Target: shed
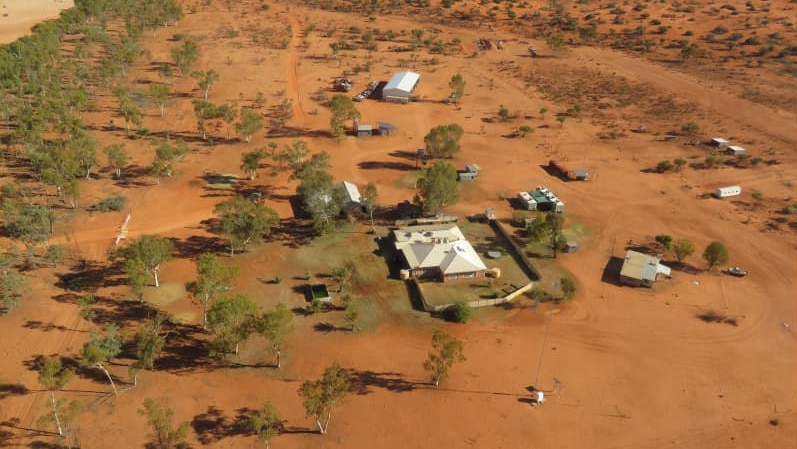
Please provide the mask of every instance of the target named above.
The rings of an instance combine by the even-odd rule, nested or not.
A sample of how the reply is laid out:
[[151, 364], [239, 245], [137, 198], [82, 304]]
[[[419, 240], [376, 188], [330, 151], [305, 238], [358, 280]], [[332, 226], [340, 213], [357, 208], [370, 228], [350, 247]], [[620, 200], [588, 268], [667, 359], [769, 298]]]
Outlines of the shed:
[[390, 135], [390, 134], [398, 129], [396, 126], [388, 122], [381, 121], [377, 121], [378, 133], [380, 135]]
[[740, 146], [728, 146], [726, 150], [725, 149], [726, 153], [735, 156], [742, 156], [746, 155], [746, 149]]
[[720, 149], [724, 149], [728, 147], [729, 145], [729, 141], [723, 138], [715, 137], [711, 139], [711, 145], [716, 147]]
[[518, 199], [521, 205], [526, 209], [530, 211], [537, 211], [537, 203], [533, 197], [527, 191], [523, 191], [518, 193]]
[[716, 189], [713, 194], [717, 198], [723, 198], [727, 197], [740, 195], [742, 190], [740, 186], [731, 186], [721, 187]]
[[401, 103], [408, 103], [411, 95], [415, 89], [420, 79], [420, 75], [417, 73], [409, 71], [397, 72], [384, 87], [382, 90], [382, 98], [384, 101]]
[[564, 253], [573, 253], [577, 251], [579, 247], [578, 243], [574, 241], [567, 241], [567, 242], [563, 250]]
[[657, 280], [659, 273], [669, 278], [671, 274], [670, 268], [660, 264], [660, 258], [652, 256], [632, 250], [628, 250], [621, 270], [619, 276], [621, 284], [635, 286], [652, 287], [653, 282]]
[[476, 164], [467, 164], [465, 171], [457, 171], [457, 181], [469, 181], [474, 179], [478, 177], [480, 171], [480, 167]]
[[591, 178], [592, 174], [586, 170], [581, 168], [577, 168], [572, 170], [572, 174], [574, 179], [577, 180], [588, 180]]
[[373, 133], [373, 129], [372, 125], [368, 125], [366, 124], [364, 125], [358, 125], [357, 128], [357, 136], [360, 137], [364, 137], [371, 136]]

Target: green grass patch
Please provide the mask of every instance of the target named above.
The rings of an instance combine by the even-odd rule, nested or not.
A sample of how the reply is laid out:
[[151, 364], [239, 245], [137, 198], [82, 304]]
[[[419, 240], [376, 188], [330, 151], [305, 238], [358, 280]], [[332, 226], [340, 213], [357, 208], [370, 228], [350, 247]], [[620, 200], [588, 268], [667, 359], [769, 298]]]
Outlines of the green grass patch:
[[404, 188], [411, 189], [416, 188], [417, 182], [422, 176], [423, 172], [420, 170], [411, 172], [402, 177], [397, 181], [397, 185]]
[[173, 303], [185, 297], [187, 293], [183, 283], [175, 282], [170, 282], [168, 283], [161, 283], [159, 288], [152, 287], [147, 289], [144, 294], [144, 299], [145, 301], [157, 306], [165, 306]]

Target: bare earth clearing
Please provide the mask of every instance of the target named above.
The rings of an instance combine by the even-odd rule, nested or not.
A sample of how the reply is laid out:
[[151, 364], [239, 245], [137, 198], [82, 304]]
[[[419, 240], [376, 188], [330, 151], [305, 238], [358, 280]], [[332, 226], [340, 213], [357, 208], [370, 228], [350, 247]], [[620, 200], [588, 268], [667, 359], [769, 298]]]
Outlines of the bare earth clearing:
[[[231, 10], [216, 1], [142, 41], [151, 55], [130, 68], [129, 86], [142, 90], [159, 78], [149, 63], [168, 61], [174, 32], [198, 37], [201, 53], [196, 69], [215, 68], [221, 80], [210, 89], [209, 101], [250, 106], [259, 91], [266, 95], [265, 114], [285, 97], [293, 101], [292, 135], [269, 137], [262, 130], [250, 143], [226, 141], [224, 127], [211, 133], [217, 142], [212, 147], [199, 141], [190, 98], [202, 98], [193, 78], [175, 76], [172, 91], [190, 96], [171, 100], [163, 119], [154, 105], [147, 109], [144, 126], [154, 135], [166, 130], [191, 140], [192, 153], [176, 165], [176, 175], [157, 184], [147, 176], [130, 177], [130, 185], [112, 179], [110, 169], [82, 183], [81, 205], [91, 205], [114, 193], [128, 197], [126, 211], [102, 214], [78, 209], [58, 225], [55, 240], [101, 267], [125, 216], [131, 212], [130, 238], [153, 233], [177, 239], [180, 257], [162, 267], [162, 281], [179, 286], [195, 278], [195, 257], [217, 239], [202, 223], [231, 192], [206, 189], [205, 173], [240, 173], [240, 155], [274, 140], [281, 146], [299, 138], [314, 151], [329, 151], [336, 180], [378, 184], [377, 204], [387, 208], [412, 197], [413, 155], [431, 126], [458, 122], [466, 131], [453, 164], [479, 163], [483, 171], [475, 182], [460, 185], [461, 200], [446, 211], [464, 217], [494, 207], [500, 220], [508, 222], [513, 211], [502, 197], [545, 184], [567, 203], [567, 222], [585, 227], [578, 252], [556, 258], [561, 270], [572, 273], [578, 284], [577, 297], [558, 306], [479, 310], [469, 325], [448, 324], [411, 309], [404, 286], [387, 276], [366, 222], [354, 224], [354, 231], [295, 248], [288, 230], [280, 230], [271, 242], [231, 260], [242, 269], [233, 291], [250, 293], [263, 307], [283, 301], [293, 308], [305, 305], [294, 277], [326, 273], [348, 257], [365, 265], [372, 281], [373, 327], [363, 332], [317, 331], [319, 322], [340, 322], [340, 312], [297, 317], [281, 370], [258, 365], [272, 363], [266, 343], [253, 338], [229, 368], [205, 362], [201, 331], [178, 336], [183, 352], [167, 354], [153, 372], [142, 372], [139, 385], [116, 398], [104, 397], [108, 384], [85, 378], [75, 378], [61, 394], [92, 406], [79, 417], [82, 448], [143, 448], [149, 428], [137, 411], [145, 398], [166, 398], [178, 421], [191, 421], [191, 447], [256, 447], [255, 438], [237, 431], [234, 422], [241, 411], [272, 399], [281, 410], [288, 431], [271, 442], [273, 448], [335, 447], [339, 448], [520, 447], [551, 448], [797, 448], [795, 373], [797, 240], [793, 224], [770, 225], [783, 207], [796, 201], [797, 139], [795, 111], [767, 107], [740, 97], [737, 86], [608, 49], [580, 47], [553, 54], [544, 43], [505, 31], [419, 23], [399, 16], [350, 15], [275, 3], [266, 11], [237, 3]], [[55, 441], [31, 429], [49, 405], [32, 367], [37, 356], [75, 355], [89, 336], [71, 292], [54, 286], [67, 267], [37, 270], [28, 277], [33, 288], [19, 309], [0, 319], [0, 439], [4, 447], [36, 447], [34, 441]], [[660, 233], [694, 241], [698, 251], [686, 261], [701, 268], [700, 252], [714, 239], [727, 244], [732, 262], [751, 271], [746, 278], [678, 271], [651, 290], [632, 289], [601, 278], [612, 255], [622, 257], [628, 241], [647, 242]], [[400, 130], [389, 137], [329, 139], [329, 112], [311, 97], [345, 70], [368, 63], [371, 69], [352, 76], [355, 93], [371, 80], [386, 81], [396, 71], [409, 68], [422, 74], [418, 92], [423, 101], [401, 106], [369, 100], [357, 104], [362, 123], [391, 122]], [[355, 22], [393, 31], [423, 28], [446, 42], [459, 37], [464, 51], [446, 55], [387, 51], [395, 43], [378, 41], [379, 51], [341, 51], [333, 60], [329, 46]], [[295, 391], [303, 380], [315, 378], [335, 360], [354, 371], [357, 388], [335, 412], [328, 436], [317, 435]], [[739, 140], [752, 155], [779, 162], [746, 168], [685, 169], [665, 174], [646, 172], [662, 160], [682, 157], [697, 165], [709, 154], [706, 146], [684, 144], [717, 135]], [[466, 359], [439, 388], [430, 387], [422, 367], [432, 330], [440, 327], [464, 340]], [[135, 167], [149, 166], [155, 150], [144, 140], [126, 140], [114, 97], [102, 97], [99, 111], [85, 114], [86, 124], [101, 129], [114, 119], [118, 128], [95, 133], [102, 146], [125, 141]], [[284, 172], [271, 177], [267, 166], [256, 180], [239, 183], [263, 194], [284, 221], [294, 218], [289, 199], [297, 186]], [[95, 291], [103, 309], [125, 329], [124, 309], [138, 307], [117, 275], [106, 274], [109, 282]], [[565, 183], [540, 168], [553, 156], [598, 174], [590, 183]], [[201, 311], [186, 297], [166, 299], [160, 308], [193, 325], [201, 321]], [[443, 104], [451, 76], [459, 71], [468, 82], [459, 106]], [[741, 184], [744, 195], [730, 200], [702, 199], [700, 195], [719, 186]], [[505, 38], [507, 48], [471, 58], [476, 38]], [[556, 377], [563, 388], [540, 407], [530, 407], [528, 386], [552, 391]], [[690, 120], [700, 123], [700, 135], [664, 141], [663, 136]], [[738, 326], [702, 322], [695, 314], [712, 309], [737, 320]], [[589, 92], [603, 82], [629, 84], [631, 94]], [[555, 118], [577, 102], [585, 109], [560, 125]], [[500, 104], [517, 116], [506, 123], [496, 120]], [[110, 368], [119, 379], [127, 379], [126, 359]], [[548, 57], [531, 59], [525, 50], [534, 43]], [[508, 137], [522, 124], [535, 129], [524, 137]], [[272, 45], [253, 44], [251, 35], [271, 36]], [[681, 109], [670, 113], [658, 112], [665, 99]], [[286, 280], [279, 284], [263, 283], [277, 275]], [[630, 132], [642, 122], [650, 133]], [[767, 82], [793, 84], [793, 77]], [[616, 139], [599, 138], [614, 130]]]

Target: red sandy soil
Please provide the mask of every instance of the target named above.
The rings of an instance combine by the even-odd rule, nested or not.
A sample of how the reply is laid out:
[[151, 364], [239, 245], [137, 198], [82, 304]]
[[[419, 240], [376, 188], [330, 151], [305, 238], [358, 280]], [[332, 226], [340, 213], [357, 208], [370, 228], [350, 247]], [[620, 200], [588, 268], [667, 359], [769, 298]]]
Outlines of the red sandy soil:
[[[793, 230], [766, 230], [765, 223], [794, 198], [795, 115], [754, 104], [690, 74], [665, 69], [646, 60], [595, 48], [582, 48], [539, 60], [520, 58], [527, 45], [518, 43], [475, 59], [464, 56], [483, 30], [444, 29], [442, 34], [460, 37], [467, 48], [461, 55], [438, 56], [443, 62], [436, 65], [410, 64], [423, 75], [418, 93], [431, 101], [448, 96], [448, 79], [459, 70], [467, 81], [466, 95], [460, 107], [432, 101], [397, 106], [369, 100], [358, 104], [363, 124], [386, 119], [400, 128], [394, 136], [370, 139], [302, 137], [313, 150], [331, 153], [335, 179], [378, 184], [380, 205], [389, 206], [414, 194], [398, 181], [413, 172], [414, 160], [397, 157], [395, 151], [415, 152], [430, 126], [455, 122], [466, 128], [455, 164], [478, 163], [484, 171], [477, 180], [462, 187], [462, 200], [449, 211], [464, 216], [494, 207], [502, 220], [513, 212], [501, 198], [544, 183], [567, 203], [568, 221], [588, 228], [579, 252], [556, 260], [578, 280], [576, 299], [552, 308], [479, 311], [470, 325], [447, 325], [414, 312], [384, 320], [373, 333], [315, 332], [312, 326], [318, 319], [298, 317], [282, 369], [192, 367], [142, 373], [139, 387], [97, 403], [108, 384], [75, 378], [61, 394], [93, 405], [78, 418], [83, 447], [143, 447], [149, 430], [137, 411], [145, 398], [165, 398], [179, 421], [213, 420], [206, 430], [189, 434], [191, 445], [224, 448], [255, 447], [255, 438], [227, 432], [240, 409], [257, 407], [269, 398], [278, 405], [290, 431], [271, 442], [277, 448], [334, 447], [433, 447], [758, 448], [795, 447], [795, 331], [795, 236]], [[371, 72], [355, 76], [355, 91], [371, 79], [388, 79], [406, 53], [360, 51], [339, 55], [342, 64], [328, 58], [328, 42], [318, 30], [306, 38], [310, 48], [303, 48], [301, 31], [311, 23], [343, 29], [352, 22], [346, 15], [273, 5], [270, 11], [246, 16], [241, 8], [229, 13], [222, 5], [202, 10], [145, 42], [153, 61], [167, 61], [173, 32], [206, 36], [197, 69], [216, 68], [222, 80], [211, 88], [210, 101], [249, 104], [259, 90], [266, 94], [270, 106], [292, 98], [296, 113], [288, 125], [310, 130], [327, 130], [329, 114], [309, 97], [347, 66], [371, 60]], [[613, 141], [596, 137], [610, 121], [627, 130], [639, 121], [618, 109], [610, 119], [591, 120], [590, 110], [559, 125], [552, 115], [573, 105], [553, 102], [517, 77], [496, 70], [500, 62], [512, 60], [523, 71], [546, 70], [545, 65], [622, 77], [650, 86], [659, 94], [694, 102], [704, 135], [743, 135], [749, 151], [782, 164], [748, 169], [727, 168], [660, 174], [641, 172], [662, 160], [706, 154], [703, 148], [659, 141], [655, 135], [630, 133]], [[87, 259], [102, 260], [126, 214], [131, 213], [130, 238], [146, 233], [178, 238], [210, 236], [200, 224], [223, 197], [209, 196], [200, 177], [206, 172], [239, 173], [240, 154], [266, 144], [261, 134], [251, 144], [223, 142], [212, 147], [192, 143], [195, 152], [178, 164], [175, 178], [125, 188], [113, 183], [108, 172], [82, 184], [82, 204], [89, 205], [113, 193], [128, 196], [128, 211], [104, 214], [77, 211], [68, 223], [59, 224], [58, 239]], [[30, 431], [38, 417], [47, 412], [46, 396], [28, 365], [36, 355], [75, 355], [88, 336], [89, 325], [80, 319], [74, 302], [52, 299], [65, 292], [51, 285], [63, 267], [29, 276], [34, 288], [22, 307], [2, 319], [0, 376], [4, 383], [26, 386], [28, 393], [0, 395], [5, 447], [24, 447], [40, 437]], [[702, 248], [714, 239], [727, 243], [733, 263], [752, 271], [747, 278], [678, 272], [651, 290], [624, 288], [600, 280], [610, 256], [622, 256], [627, 241], [645, 242], [662, 233], [693, 240], [699, 250], [688, 261], [697, 266]], [[313, 435], [296, 390], [303, 380], [315, 378], [334, 360], [357, 372], [371, 372], [371, 380], [336, 410], [328, 436]], [[253, 280], [278, 274], [288, 280], [305, 272], [282, 242], [272, 242], [233, 261], [243, 268], [235, 291], [248, 291], [266, 308], [281, 300], [293, 307], [303, 303], [288, 283], [267, 286]], [[440, 388], [429, 388], [422, 366], [433, 328], [442, 328], [464, 340], [467, 361], [455, 366]], [[290, 24], [293, 32], [287, 49], [269, 49], [212, 37], [227, 23], [239, 29], [257, 19], [276, 29]], [[165, 119], [150, 109], [144, 127], [196, 135], [195, 120], [188, 99], [167, 106]], [[264, 188], [268, 206], [290, 219], [289, 197], [296, 189], [285, 173], [272, 178], [264, 173], [250, 185]], [[552, 156], [595, 172], [598, 178], [588, 183], [564, 183], [539, 168]], [[162, 281], [181, 284], [195, 277], [193, 261], [177, 260], [163, 266]], [[702, 193], [730, 183], [743, 185], [742, 203], [697, 198]], [[241, 355], [248, 363], [272, 363], [263, 341], [246, 342]], [[551, 391], [556, 377], [563, 385], [542, 407], [530, 407], [528, 386]], [[137, 166], [149, 165], [154, 150], [142, 141], [126, 141]], [[710, 308], [738, 320], [738, 326], [704, 323], [694, 316]], [[507, 123], [484, 123], [502, 105], [531, 117]], [[164, 310], [199, 319], [198, 309], [184, 297]], [[665, 134], [674, 124], [670, 117], [646, 117], [647, 128]], [[193, 80], [177, 77], [172, 90], [201, 96]], [[96, 293], [117, 302], [127, 295], [125, 287], [106, 287]], [[524, 138], [501, 138], [526, 122], [536, 130]], [[97, 133], [103, 145], [124, 140], [123, 131]], [[394, 30], [418, 27], [404, 18], [385, 19]], [[110, 120], [105, 113], [88, 113], [86, 123], [104, 125]], [[763, 192], [763, 205], [753, 207], [752, 190]], [[157, 81], [155, 74], [139, 70], [132, 76]], [[110, 370], [126, 379], [125, 361]], [[538, 112], [544, 106], [550, 111], [543, 119]], [[293, 137], [276, 139], [282, 146]]]
[[32, 27], [43, 20], [57, 18], [61, 11], [72, 7], [74, 3], [73, 0], [5, 0], [0, 3], [0, 44], [12, 42], [22, 36], [29, 34]]

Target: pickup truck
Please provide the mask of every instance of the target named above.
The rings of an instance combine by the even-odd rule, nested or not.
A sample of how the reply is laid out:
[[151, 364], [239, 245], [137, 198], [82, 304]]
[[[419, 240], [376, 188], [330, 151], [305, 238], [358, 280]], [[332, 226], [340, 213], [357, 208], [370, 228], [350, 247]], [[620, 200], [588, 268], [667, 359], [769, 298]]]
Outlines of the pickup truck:
[[747, 275], [748, 271], [741, 268], [737, 266], [732, 266], [734, 267], [729, 267], [726, 271], [727, 274], [738, 277], [743, 277]]

